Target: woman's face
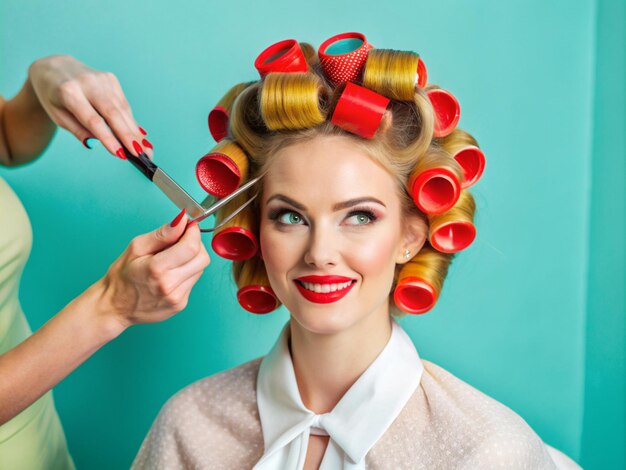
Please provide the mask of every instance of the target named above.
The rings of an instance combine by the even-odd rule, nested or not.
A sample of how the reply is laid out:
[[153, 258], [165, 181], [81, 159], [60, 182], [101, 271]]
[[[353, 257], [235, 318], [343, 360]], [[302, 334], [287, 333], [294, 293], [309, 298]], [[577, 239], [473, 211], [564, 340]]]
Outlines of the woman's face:
[[296, 322], [311, 332], [326, 334], [342, 331], [362, 321], [386, 321], [388, 317], [388, 297], [392, 284], [395, 265], [403, 260], [402, 209], [393, 177], [364, 153], [345, 136], [321, 136], [283, 148], [275, 155], [264, 181], [260, 230], [261, 251], [272, 288]]

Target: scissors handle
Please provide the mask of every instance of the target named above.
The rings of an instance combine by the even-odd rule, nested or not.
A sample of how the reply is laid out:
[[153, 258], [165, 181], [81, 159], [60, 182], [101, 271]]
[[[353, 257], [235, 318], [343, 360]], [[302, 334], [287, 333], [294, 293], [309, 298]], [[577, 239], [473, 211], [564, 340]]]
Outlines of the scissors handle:
[[149, 159], [145, 153], [141, 153], [137, 158], [129, 152], [124, 148], [125, 155], [129, 161], [151, 181], [154, 179], [154, 175], [158, 168], [159, 167]]

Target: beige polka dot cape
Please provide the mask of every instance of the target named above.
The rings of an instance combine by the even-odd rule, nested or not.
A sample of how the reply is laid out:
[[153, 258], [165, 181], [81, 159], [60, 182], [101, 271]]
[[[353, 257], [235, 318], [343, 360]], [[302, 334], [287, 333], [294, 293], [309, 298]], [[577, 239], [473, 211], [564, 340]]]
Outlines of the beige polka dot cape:
[[[507, 407], [482, 393], [433, 363], [422, 359], [423, 371], [419, 384], [396, 418], [365, 456], [364, 468], [379, 469], [530, 469], [579, 468], [571, 460], [567, 466], [555, 466], [552, 448], [546, 445], [521, 417]], [[257, 403], [257, 379], [262, 358], [258, 358], [237, 367], [195, 382], [174, 395], [162, 408], [144, 441], [132, 465], [132, 469], [252, 469], [264, 453], [263, 433]]]

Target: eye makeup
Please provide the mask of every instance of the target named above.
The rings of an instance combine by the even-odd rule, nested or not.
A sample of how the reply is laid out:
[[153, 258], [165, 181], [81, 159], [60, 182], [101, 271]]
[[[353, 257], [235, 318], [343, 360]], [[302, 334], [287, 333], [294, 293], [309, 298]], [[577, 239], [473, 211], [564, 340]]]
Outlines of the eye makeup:
[[[293, 209], [286, 207], [282, 207], [278, 206], [269, 210], [266, 217], [278, 224], [285, 226], [294, 225], [303, 225], [301, 224], [288, 224], [284, 223], [279, 220], [283, 215], [290, 213], [296, 214], [305, 222], [305, 218], [300, 213]], [[370, 225], [374, 223], [379, 219], [379, 215], [377, 215], [376, 211], [371, 208], [365, 207], [360, 208], [354, 208], [346, 215], [345, 219], [360, 215], [364, 215], [369, 219], [369, 223], [357, 224], [350, 224], [355, 226], [366, 225]]]

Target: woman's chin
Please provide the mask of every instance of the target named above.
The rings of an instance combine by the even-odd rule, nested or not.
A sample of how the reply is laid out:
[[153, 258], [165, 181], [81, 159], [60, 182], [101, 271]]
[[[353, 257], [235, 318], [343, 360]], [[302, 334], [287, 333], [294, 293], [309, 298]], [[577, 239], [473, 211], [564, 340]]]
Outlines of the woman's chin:
[[348, 329], [358, 321], [358, 319], [337, 310], [331, 309], [314, 309], [312, 310], [291, 312], [291, 317], [296, 326], [310, 333], [322, 335], [330, 335], [342, 332]]

